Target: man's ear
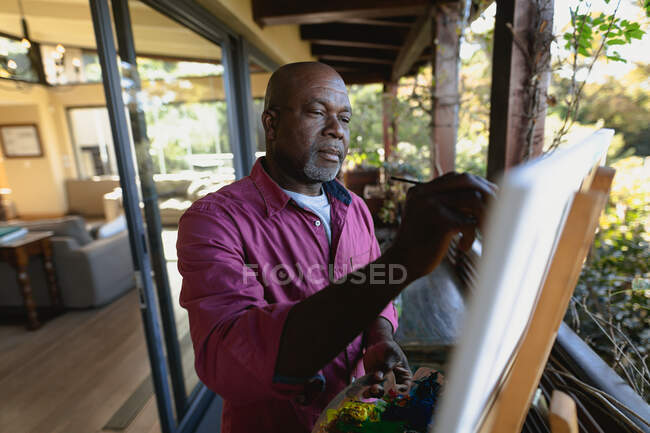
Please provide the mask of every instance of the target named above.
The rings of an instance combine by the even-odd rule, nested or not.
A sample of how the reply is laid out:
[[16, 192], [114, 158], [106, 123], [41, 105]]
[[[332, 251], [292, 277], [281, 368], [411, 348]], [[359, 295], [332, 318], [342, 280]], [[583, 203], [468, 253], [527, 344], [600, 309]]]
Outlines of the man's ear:
[[276, 135], [276, 129], [278, 121], [278, 115], [277, 111], [271, 108], [263, 110], [261, 117], [262, 124], [264, 128], [265, 132], [265, 136], [267, 141], [271, 141], [275, 139]]

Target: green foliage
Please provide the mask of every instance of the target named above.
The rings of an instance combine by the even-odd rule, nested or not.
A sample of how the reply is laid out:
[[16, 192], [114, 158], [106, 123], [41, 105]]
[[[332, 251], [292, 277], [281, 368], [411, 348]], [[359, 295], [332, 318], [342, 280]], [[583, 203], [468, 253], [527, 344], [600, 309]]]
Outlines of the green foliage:
[[476, 45], [476, 49], [470, 58], [461, 60], [459, 121], [456, 154], [456, 167], [458, 171], [464, 171], [485, 177], [487, 170], [487, 152], [489, 132], [492, 53], [494, 31], [492, 29], [484, 33], [474, 33], [467, 30], [465, 38], [466, 43]]
[[[569, 66], [564, 70], [570, 72], [570, 77], [567, 81], [566, 91], [561, 99], [554, 99], [560, 101], [560, 111], [564, 120], [561, 126], [555, 133], [551, 144], [547, 150], [550, 151], [558, 147], [578, 117], [582, 103], [583, 92], [590, 74], [596, 63], [603, 54], [608, 61], [627, 63], [626, 59], [622, 57], [618, 49], [623, 46], [628, 46], [635, 40], [640, 40], [645, 34], [645, 30], [641, 23], [622, 19], [616, 15], [622, 0], [618, 0], [615, 7], [611, 12], [595, 14], [592, 10], [592, 2], [588, 0], [579, 0], [576, 8], [570, 8], [570, 27], [562, 36], [564, 42], [563, 47], [568, 53], [567, 58], [559, 61], [560, 65], [568, 60]], [[582, 79], [578, 79], [580, 72], [586, 73]], [[647, 15], [648, 11], [646, 1], [644, 8]], [[604, 1], [609, 4], [609, 0]]]
[[602, 357], [646, 399], [650, 397], [650, 364], [647, 359], [650, 354], [650, 289], [647, 285], [650, 278], [650, 158], [630, 157], [613, 164], [617, 171], [611, 194], [609, 207], [601, 218], [600, 229], [577, 285], [572, 302], [572, 308], [565, 319], [598, 354]]
[[139, 76], [143, 80], [171, 80], [187, 77], [221, 76], [223, 72], [223, 66], [215, 63], [188, 61], [167, 60], [148, 57], [137, 57], [137, 64]]
[[601, 39], [604, 46], [607, 59], [620, 62], [628, 62], [612, 47], [630, 44], [633, 39], [641, 39], [645, 33], [640, 24], [616, 17], [615, 13], [610, 15], [602, 13], [595, 16], [591, 14], [589, 2], [582, 0], [575, 9], [570, 9], [571, 15], [571, 30], [564, 33], [563, 38], [565, 42], [564, 48], [571, 51], [576, 55], [587, 57], [599, 54], [593, 48], [597, 38]]
[[[647, 90], [647, 78], [650, 73], [650, 65], [636, 65], [638, 66], [623, 78], [609, 78], [603, 83], [587, 83], [582, 92], [580, 108], [576, 116], [576, 121], [584, 125], [602, 123], [603, 127], [612, 128], [623, 136], [624, 142], [614, 155], [617, 158], [631, 154], [642, 156], [650, 156], [650, 100], [650, 95]], [[569, 79], [556, 79], [551, 88], [551, 92], [557, 99], [562, 100], [567, 99], [571, 83]], [[549, 115], [557, 115], [562, 118], [567, 115], [567, 105], [560, 104], [549, 108]]]
[[[490, 54], [492, 43], [492, 31], [482, 35], [478, 35], [471, 40], [481, 46], [470, 59], [464, 61], [461, 76], [462, 98], [459, 113], [459, 121], [456, 169], [485, 176], [487, 159], [487, 135], [489, 126], [490, 77], [491, 73]], [[431, 81], [431, 66], [424, 66], [420, 71], [417, 77], [400, 80], [397, 96], [392, 102], [391, 108], [395, 114], [397, 129], [397, 145], [388, 163], [394, 169], [399, 166], [400, 170], [423, 180], [427, 179], [431, 176], [430, 147], [430, 101], [428, 87]], [[349, 95], [353, 110], [353, 120], [350, 125], [350, 149], [348, 160], [350, 165], [380, 166], [383, 160], [382, 101], [382, 87], [378, 85], [359, 86], [355, 85], [349, 87]]]
[[[350, 148], [348, 158], [349, 165], [356, 165], [380, 167], [384, 161], [383, 154], [383, 89], [381, 85], [369, 85], [363, 86], [353, 85], [349, 87], [349, 96], [353, 110], [353, 119], [350, 125]], [[417, 177], [427, 176], [429, 168], [429, 160], [427, 156], [429, 143], [428, 133], [430, 120], [428, 114], [414, 110], [401, 85], [396, 97], [386, 102], [388, 107], [393, 111], [397, 128], [397, 147], [394, 151], [389, 164], [402, 165], [402, 172], [407, 164], [410, 172], [417, 173]]]
[[376, 151], [372, 151], [366, 152], [353, 149], [347, 158], [347, 162], [354, 167], [358, 166], [365, 167], [381, 167], [381, 158], [380, 154]]
[[[152, 148], [152, 154], [155, 173], [166, 172], [171, 173], [191, 169], [188, 157], [193, 154], [210, 154], [230, 152], [229, 140], [226, 115], [226, 103], [222, 101], [209, 102], [170, 104], [165, 104], [155, 107], [148, 107], [145, 112], [148, 133]], [[164, 171], [160, 157], [161, 151], [164, 158]]]
[[383, 148], [382, 121], [382, 85], [351, 85], [349, 89], [349, 97], [353, 111], [352, 121], [350, 125], [350, 146], [348, 160], [352, 165], [369, 165], [379, 167], [381, 163], [381, 157], [378, 151]]

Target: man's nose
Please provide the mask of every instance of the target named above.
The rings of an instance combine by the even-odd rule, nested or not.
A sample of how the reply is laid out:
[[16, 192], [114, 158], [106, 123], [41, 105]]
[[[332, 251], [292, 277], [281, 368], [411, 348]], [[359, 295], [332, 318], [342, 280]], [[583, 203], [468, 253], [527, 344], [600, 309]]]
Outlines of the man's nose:
[[339, 140], [343, 140], [345, 132], [344, 133], [344, 128], [341, 122], [336, 115], [332, 115], [327, 117], [326, 124], [324, 129], [323, 134]]

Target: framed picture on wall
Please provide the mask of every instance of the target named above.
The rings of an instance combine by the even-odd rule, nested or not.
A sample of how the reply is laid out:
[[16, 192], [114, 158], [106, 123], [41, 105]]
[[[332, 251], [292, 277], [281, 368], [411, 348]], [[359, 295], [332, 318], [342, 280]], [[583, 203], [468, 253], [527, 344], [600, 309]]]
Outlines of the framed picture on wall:
[[43, 151], [39, 133], [36, 124], [22, 124], [20, 125], [0, 125], [0, 143], [2, 147], [2, 151], [5, 158], [43, 157]]

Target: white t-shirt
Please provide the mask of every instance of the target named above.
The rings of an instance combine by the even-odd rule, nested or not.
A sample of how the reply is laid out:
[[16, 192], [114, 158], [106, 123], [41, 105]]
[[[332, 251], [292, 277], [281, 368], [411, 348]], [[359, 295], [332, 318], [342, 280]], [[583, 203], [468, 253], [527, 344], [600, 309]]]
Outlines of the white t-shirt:
[[282, 190], [303, 208], [307, 208], [313, 212], [318, 216], [327, 236], [329, 244], [331, 245], [330, 204], [327, 196], [321, 188], [321, 194], [317, 196], [311, 196], [302, 194], [284, 189]]

